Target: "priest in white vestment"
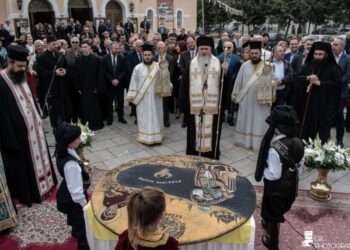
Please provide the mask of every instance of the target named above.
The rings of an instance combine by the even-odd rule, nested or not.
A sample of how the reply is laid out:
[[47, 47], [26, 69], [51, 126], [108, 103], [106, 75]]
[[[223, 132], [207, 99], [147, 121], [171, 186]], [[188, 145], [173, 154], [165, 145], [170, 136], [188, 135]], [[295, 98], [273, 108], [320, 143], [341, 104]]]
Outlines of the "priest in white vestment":
[[190, 62], [190, 79], [188, 89], [190, 112], [188, 115], [187, 142], [186, 154], [191, 155], [198, 155], [214, 159], [219, 159], [220, 151], [219, 145], [220, 147], [221, 122], [218, 116], [219, 112], [220, 90], [220, 85], [221, 65], [219, 59], [212, 55], [211, 51], [214, 46], [214, 42], [212, 38], [207, 36], [202, 36], [197, 39], [198, 55]]
[[238, 146], [242, 146], [248, 149], [258, 150], [260, 146], [263, 137], [268, 128], [268, 126], [265, 120], [270, 115], [271, 106], [275, 99], [276, 85], [275, 81], [273, 80], [274, 72], [273, 66], [271, 63], [261, 60], [261, 41], [250, 41], [250, 59], [242, 65], [237, 76], [234, 88], [232, 94], [232, 99], [234, 102], [239, 104], [239, 108], [234, 137], [234, 144]]
[[149, 145], [161, 143], [163, 138], [162, 132], [163, 124], [163, 104], [162, 95], [156, 93], [159, 82], [159, 70], [158, 63], [153, 61], [153, 53], [152, 55], [153, 45], [142, 45], [143, 51], [143, 62], [139, 64], [134, 68], [130, 82], [130, 85], [127, 96], [127, 101], [134, 103], [136, 106], [138, 130], [137, 137], [138, 142]]

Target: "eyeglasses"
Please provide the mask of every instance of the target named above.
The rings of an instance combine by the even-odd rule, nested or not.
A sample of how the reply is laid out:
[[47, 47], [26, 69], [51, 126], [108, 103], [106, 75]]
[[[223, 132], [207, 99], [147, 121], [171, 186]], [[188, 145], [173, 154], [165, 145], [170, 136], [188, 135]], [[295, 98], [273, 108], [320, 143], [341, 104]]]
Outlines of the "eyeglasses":
[[80, 43], [78, 42], [70, 42], [73, 43]]
[[224, 47], [227, 49], [231, 49], [233, 47]]

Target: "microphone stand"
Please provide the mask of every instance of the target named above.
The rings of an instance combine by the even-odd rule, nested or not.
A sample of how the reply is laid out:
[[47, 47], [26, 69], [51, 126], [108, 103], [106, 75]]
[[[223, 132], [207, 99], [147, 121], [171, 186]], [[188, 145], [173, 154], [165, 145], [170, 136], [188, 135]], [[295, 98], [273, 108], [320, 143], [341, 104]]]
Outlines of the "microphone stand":
[[199, 155], [201, 158], [202, 138], [202, 130], [203, 124], [204, 112], [204, 108], [206, 104], [206, 99], [204, 93], [208, 86], [207, 85], [208, 74], [207, 73], [207, 68], [208, 64], [205, 64], [205, 80], [202, 89], [203, 104], [201, 109], [200, 112], [199, 116], [200, 120], [199, 125], [199, 133], [198, 131], [199, 137]]
[[48, 99], [51, 91], [54, 79], [56, 75], [56, 70], [59, 63], [61, 59], [63, 54], [60, 53], [59, 59], [58, 60], [54, 67], [53, 71], [53, 75], [51, 79], [49, 87], [46, 96], [45, 94], [44, 108], [43, 108], [41, 117], [43, 117], [45, 109], [45, 107], [49, 114], [49, 112]]
[[[224, 70], [222, 69], [221, 83], [219, 99], [218, 118], [216, 134], [216, 140], [215, 145], [214, 158], [216, 158], [217, 154], [218, 145], [219, 139], [219, 133], [220, 129], [221, 115], [222, 98], [223, 90], [224, 79], [225, 73], [224, 75]], [[224, 62], [226, 61], [227, 53], [227, 48], [225, 48], [224, 53]], [[229, 68], [229, 65], [228, 66]]]

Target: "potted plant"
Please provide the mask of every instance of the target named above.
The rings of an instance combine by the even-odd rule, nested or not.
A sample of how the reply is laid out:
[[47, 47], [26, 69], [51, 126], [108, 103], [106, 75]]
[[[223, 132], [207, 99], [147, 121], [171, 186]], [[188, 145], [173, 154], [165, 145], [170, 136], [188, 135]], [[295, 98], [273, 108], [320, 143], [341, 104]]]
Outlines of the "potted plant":
[[318, 176], [317, 180], [311, 183], [311, 189], [309, 193], [310, 197], [317, 200], [322, 201], [327, 201], [331, 199], [331, 186], [327, 182], [328, 171], [338, 171], [345, 170], [350, 168], [350, 159], [349, 154], [350, 148], [345, 149], [340, 147], [336, 145], [334, 139], [329, 140], [329, 141], [323, 145], [318, 135], [313, 141], [310, 137], [309, 141], [303, 140], [305, 147], [305, 166], [311, 169], [318, 169]]

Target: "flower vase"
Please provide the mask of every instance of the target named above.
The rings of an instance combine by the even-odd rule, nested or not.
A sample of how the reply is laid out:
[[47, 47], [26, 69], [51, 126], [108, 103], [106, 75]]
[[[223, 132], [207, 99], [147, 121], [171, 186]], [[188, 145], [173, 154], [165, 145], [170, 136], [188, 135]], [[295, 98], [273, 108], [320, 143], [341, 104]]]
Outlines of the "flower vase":
[[329, 170], [330, 169], [320, 168], [318, 170], [318, 175], [317, 180], [311, 183], [311, 188], [309, 192], [309, 196], [313, 199], [320, 201], [329, 201], [331, 198], [331, 186], [327, 183], [327, 179]]
[[84, 153], [84, 148], [77, 148], [76, 151], [80, 159], [84, 166], [84, 170], [88, 173], [90, 174], [92, 171], [92, 169], [90, 165], [88, 160], [86, 160]]

